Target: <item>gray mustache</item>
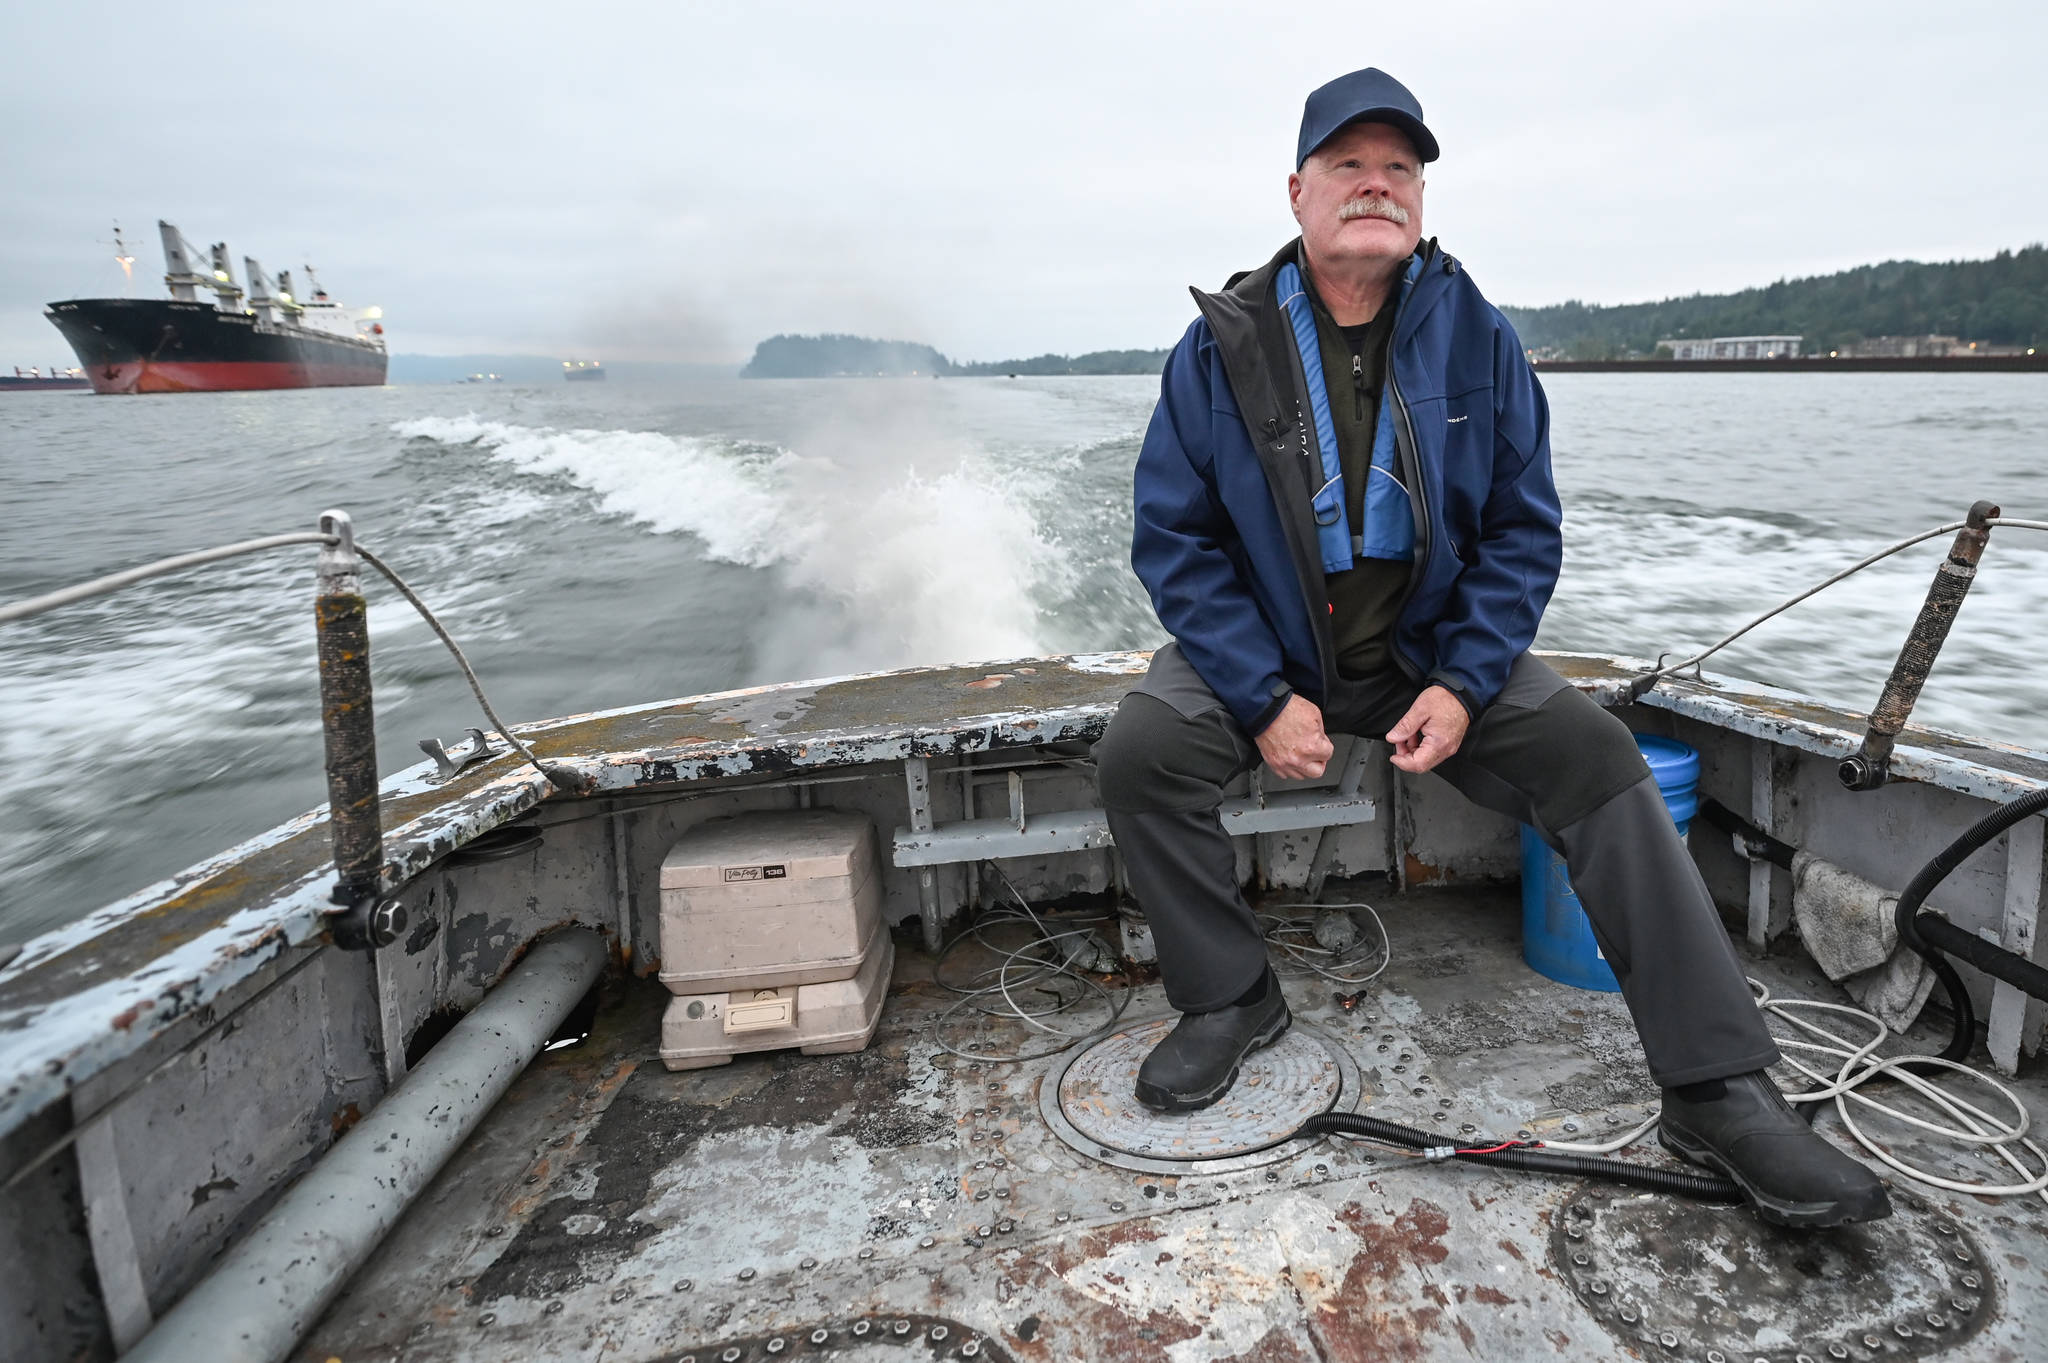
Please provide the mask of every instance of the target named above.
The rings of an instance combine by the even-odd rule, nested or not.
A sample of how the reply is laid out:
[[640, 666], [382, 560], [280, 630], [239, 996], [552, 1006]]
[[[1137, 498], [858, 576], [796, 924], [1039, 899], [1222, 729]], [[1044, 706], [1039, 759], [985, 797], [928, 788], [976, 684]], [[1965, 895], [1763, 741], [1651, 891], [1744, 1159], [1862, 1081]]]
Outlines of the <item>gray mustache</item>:
[[1339, 206], [1338, 215], [1340, 222], [1369, 217], [1381, 218], [1398, 225], [1406, 225], [1410, 216], [1407, 210], [1389, 200], [1375, 197], [1349, 200]]

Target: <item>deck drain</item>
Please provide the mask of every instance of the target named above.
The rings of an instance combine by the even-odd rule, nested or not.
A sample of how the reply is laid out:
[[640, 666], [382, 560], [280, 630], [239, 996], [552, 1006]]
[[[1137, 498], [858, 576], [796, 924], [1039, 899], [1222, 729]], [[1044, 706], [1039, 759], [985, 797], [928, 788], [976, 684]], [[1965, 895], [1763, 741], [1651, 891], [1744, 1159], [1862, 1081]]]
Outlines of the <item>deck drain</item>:
[[1140, 1172], [1171, 1174], [1221, 1173], [1275, 1162], [1299, 1153], [1299, 1147], [1272, 1146], [1313, 1114], [1355, 1107], [1361, 1091], [1358, 1070], [1338, 1044], [1298, 1021], [1279, 1042], [1247, 1058], [1232, 1090], [1217, 1104], [1190, 1114], [1161, 1115], [1145, 1108], [1135, 1099], [1134, 1084], [1142, 1060], [1179, 1019], [1169, 1016], [1134, 1022], [1078, 1054], [1040, 1086], [1040, 1111], [1051, 1130], [1074, 1149], [1108, 1164]]
[[1918, 1357], [1945, 1351], [1965, 1341], [1995, 1315], [1996, 1303], [1981, 1254], [1963, 1231], [1941, 1214], [1915, 1209], [1896, 1196], [1890, 1219], [1824, 1231], [1789, 1231], [1764, 1224], [1746, 1210], [1588, 1187], [1576, 1193], [1559, 1213], [1551, 1239], [1551, 1263], [1608, 1332], [1652, 1357], [1751, 1359]]

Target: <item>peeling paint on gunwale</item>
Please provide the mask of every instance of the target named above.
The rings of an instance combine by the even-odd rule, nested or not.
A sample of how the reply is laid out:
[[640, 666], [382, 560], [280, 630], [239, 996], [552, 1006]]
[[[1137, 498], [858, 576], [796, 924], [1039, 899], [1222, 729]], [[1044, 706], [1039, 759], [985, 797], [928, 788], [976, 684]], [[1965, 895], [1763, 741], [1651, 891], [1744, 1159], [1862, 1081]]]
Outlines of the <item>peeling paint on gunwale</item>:
[[[544, 803], [679, 787], [701, 781], [1094, 739], [1150, 655], [1133, 652], [922, 668], [750, 688], [518, 725], [539, 756], [585, 771], [594, 784], [584, 796], [565, 796], [507, 756], [490, 759], [437, 786], [426, 762], [382, 782], [387, 882], [402, 885], [465, 842]], [[294, 948], [320, 939], [331, 869], [324, 806], [31, 942], [0, 975], [0, 1136]], [[1666, 681], [1642, 700], [1645, 705], [1812, 753], [1845, 756], [1860, 739], [1861, 717], [1778, 688], [1712, 677]], [[2048, 784], [2048, 754], [1910, 726], [1892, 763], [1895, 776], [2002, 801]], [[1545, 654], [1562, 674], [1606, 705], [1616, 704], [1645, 663], [1603, 654]]]

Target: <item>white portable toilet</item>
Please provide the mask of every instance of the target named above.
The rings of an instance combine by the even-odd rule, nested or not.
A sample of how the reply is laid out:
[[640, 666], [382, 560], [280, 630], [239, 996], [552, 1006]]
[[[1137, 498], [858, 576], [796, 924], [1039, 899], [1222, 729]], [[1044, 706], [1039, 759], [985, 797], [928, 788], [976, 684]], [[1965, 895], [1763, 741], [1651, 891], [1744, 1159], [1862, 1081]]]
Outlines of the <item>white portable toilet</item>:
[[893, 962], [893, 945], [882, 920], [878, 854], [873, 826], [864, 814], [827, 809], [751, 813], [707, 822], [688, 831], [665, 857], [661, 870], [662, 981], [675, 995], [664, 1015], [660, 1055], [668, 1069], [681, 1070], [728, 1063], [735, 1054], [795, 1047], [810, 1055], [863, 1050], [877, 1025]]

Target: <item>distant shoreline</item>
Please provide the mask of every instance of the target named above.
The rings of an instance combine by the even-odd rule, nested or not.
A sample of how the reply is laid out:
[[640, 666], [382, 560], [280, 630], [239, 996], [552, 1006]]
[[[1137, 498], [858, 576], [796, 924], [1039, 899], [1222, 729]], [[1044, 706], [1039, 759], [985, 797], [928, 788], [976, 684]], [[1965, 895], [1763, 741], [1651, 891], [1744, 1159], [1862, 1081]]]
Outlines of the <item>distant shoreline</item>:
[[1810, 357], [1744, 360], [1654, 360], [1532, 361], [1537, 373], [1587, 372], [1792, 373], [1904, 372], [1985, 373], [2048, 372], [2048, 351], [2040, 354], [1974, 357]]

